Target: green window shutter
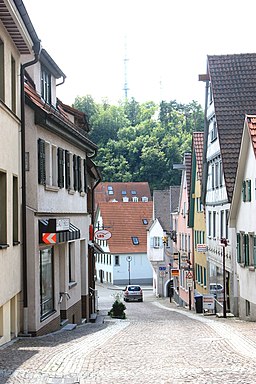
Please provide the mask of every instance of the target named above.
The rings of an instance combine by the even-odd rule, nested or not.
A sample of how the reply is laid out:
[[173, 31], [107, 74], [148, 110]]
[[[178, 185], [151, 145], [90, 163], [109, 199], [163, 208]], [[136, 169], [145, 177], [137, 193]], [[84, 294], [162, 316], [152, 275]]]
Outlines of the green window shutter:
[[38, 141], [38, 183], [44, 185], [46, 184], [46, 176], [45, 157], [45, 142], [44, 140], [39, 138]]
[[74, 182], [74, 186], [73, 186], [75, 191], [79, 190], [78, 189], [78, 174], [77, 159], [77, 155], [74, 154], [73, 157], [73, 168]]
[[77, 182], [78, 186], [78, 191], [81, 192], [82, 192], [82, 187], [81, 172], [81, 157], [79, 156], [77, 156], [77, 174], [78, 178]]
[[237, 233], [237, 262], [240, 263], [241, 263], [241, 240], [240, 233]]
[[245, 202], [246, 200], [246, 183], [247, 182], [243, 181], [242, 186], [242, 201]]
[[256, 266], [256, 236], [254, 236], [253, 239], [253, 254], [254, 266]]
[[247, 180], [247, 186], [248, 194], [247, 201], [249, 201], [250, 203], [251, 199], [251, 180]]
[[87, 170], [87, 166], [86, 159], [82, 160], [84, 161], [84, 192], [86, 192], [87, 194], [88, 190], [88, 181]]
[[70, 152], [67, 150], [65, 150], [65, 185], [66, 189], [70, 190], [69, 189], [71, 188], [70, 171]]
[[249, 238], [248, 234], [245, 234], [244, 237], [244, 261], [246, 266], [250, 265], [249, 264]]
[[58, 158], [58, 186], [59, 188], [63, 188], [64, 186], [64, 150], [62, 148], [58, 148], [57, 152]]

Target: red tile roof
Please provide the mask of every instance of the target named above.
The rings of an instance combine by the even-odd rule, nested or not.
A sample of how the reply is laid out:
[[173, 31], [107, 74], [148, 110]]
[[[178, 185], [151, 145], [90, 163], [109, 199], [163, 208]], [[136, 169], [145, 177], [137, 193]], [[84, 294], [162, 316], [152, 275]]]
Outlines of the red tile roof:
[[[96, 207], [99, 202], [107, 202], [115, 200], [119, 202], [123, 202], [123, 197], [128, 197], [131, 202], [133, 197], [137, 197], [140, 202], [142, 197], [148, 197], [149, 200], [152, 200], [149, 186], [148, 182], [102, 182], [95, 188], [95, 203]], [[113, 194], [108, 194], [108, 187], [112, 187]], [[121, 194], [124, 190], [127, 194]], [[131, 191], [137, 192], [133, 195]]]
[[246, 117], [249, 132], [251, 139], [251, 141], [253, 148], [255, 156], [256, 158], [256, 115], [252, 116], [251, 114], [251, 116], [247, 116], [247, 119]]
[[[126, 203], [120, 202], [112, 203], [100, 202], [98, 208], [102, 216], [104, 228], [105, 228], [111, 232], [112, 236], [108, 241], [109, 248], [111, 254], [138, 253], [143, 253], [147, 252], [147, 224], [143, 224], [143, 218], [149, 223], [153, 215], [153, 201], [149, 202]], [[139, 241], [139, 245], [134, 245], [132, 241], [132, 237], [138, 237]]]
[[202, 180], [203, 158], [203, 150], [204, 136], [204, 132], [193, 132], [193, 144], [192, 144], [194, 148], [196, 156], [196, 160], [198, 168], [198, 175], [200, 180]]
[[242, 134], [245, 116], [247, 114], [251, 115], [256, 113], [256, 53], [249, 54], [222, 55], [218, 56], [208, 56], [208, 69], [211, 83], [220, 145], [225, 181], [229, 202], [231, 202], [235, 181]]

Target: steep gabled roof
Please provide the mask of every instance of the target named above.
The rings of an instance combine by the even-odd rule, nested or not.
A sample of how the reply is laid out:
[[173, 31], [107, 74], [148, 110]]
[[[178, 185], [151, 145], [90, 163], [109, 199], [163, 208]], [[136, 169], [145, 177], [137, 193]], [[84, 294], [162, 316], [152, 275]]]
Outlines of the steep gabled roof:
[[203, 166], [202, 168], [203, 163], [202, 158], [203, 160], [203, 148], [204, 136], [204, 132], [193, 132], [193, 141], [192, 145], [195, 151], [197, 167], [198, 167], [198, 175], [200, 180], [202, 180], [202, 176]]
[[[104, 227], [111, 232], [112, 236], [108, 241], [109, 249], [110, 253], [114, 254], [135, 253], [146, 253], [147, 249], [147, 227], [153, 216], [153, 201], [148, 202], [127, 203], [119, 202], [114, 203], [108, 202], [100, 202], [98, 208], [103, 220]], [[132, 241], [132, 237], [137, 237], [139, 241], [139, 245], [134, 245]], [[143, 223], [143, 219], [147, 219], [147, 222]]]
[[[142, 197], [147, 197], [150, 201], [152, 200], [149, 186], [148, 182], [102, 182], [95, 188], [95, 202], [96, 206], [99, 202], [107, 202], [115, 200], [119, 202], [123, 202], [123, 197], [128, 197], [130, 202], [132, 201], [132, 197], [137, 197], [140, 202]], [[111, 195], [110, 193], [109, 187], [111, 190]]]
[[256, 110], [256, 54], [252, 53], [250, 54], [238, 54], [230, 55], [208, 56], [208, 68], [212, 89], [214, 105], [222, 159], [223, 165], [223, 169], [229, 202], [231, 202], [234, 188], [236, 174], [244, 120], [246, 114], [255, 114]]
[[154, 215], [154, 219], [158, 219], [164, 231], [170, 231], [171, 227], [171, 223], [170, 204], [170, 191], [169, 189], [167, 190], [154, 190], [153, 193]]

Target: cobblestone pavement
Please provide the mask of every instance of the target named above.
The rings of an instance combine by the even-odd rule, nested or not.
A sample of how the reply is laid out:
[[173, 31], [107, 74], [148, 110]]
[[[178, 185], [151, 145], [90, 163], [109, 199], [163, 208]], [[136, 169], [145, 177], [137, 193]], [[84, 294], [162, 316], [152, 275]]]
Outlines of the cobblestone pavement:
[[37, 338], [23, 338], [0, 348], [0, 383], [17, 384], [70, 384], [74, 383], [87, 384], [141, 384], [194, 383], [198, 384], [255, 383], [256, 357], [256, 324], [244, 322], [236, 319], [218, 319], [178, 308], [166, 299], [155, 299], [151, 291], [145, 293], [144, 303], [126, 303], [127, 320], [113, 320], [106, 316], [107, 309], [113, 300], [112, 292], [101, 287], [99, 302], [100, 313], [99, 320], [95, 324], [85, 324], [72, 331], [60, 332]]

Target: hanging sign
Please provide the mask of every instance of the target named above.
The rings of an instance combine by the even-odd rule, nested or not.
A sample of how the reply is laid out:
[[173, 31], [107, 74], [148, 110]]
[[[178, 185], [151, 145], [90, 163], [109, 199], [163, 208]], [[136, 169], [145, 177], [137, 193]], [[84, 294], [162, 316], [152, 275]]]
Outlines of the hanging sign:
[[42, 239], [45, 244], [56, 244], [56, 233], [43, 233], [42, 235]]
[[104, 229], [96, 231], [94, 235], [95, 237], [95, 239], [100, 240], [107, 240], [111, 238], [112, 234], [107, 230]]

